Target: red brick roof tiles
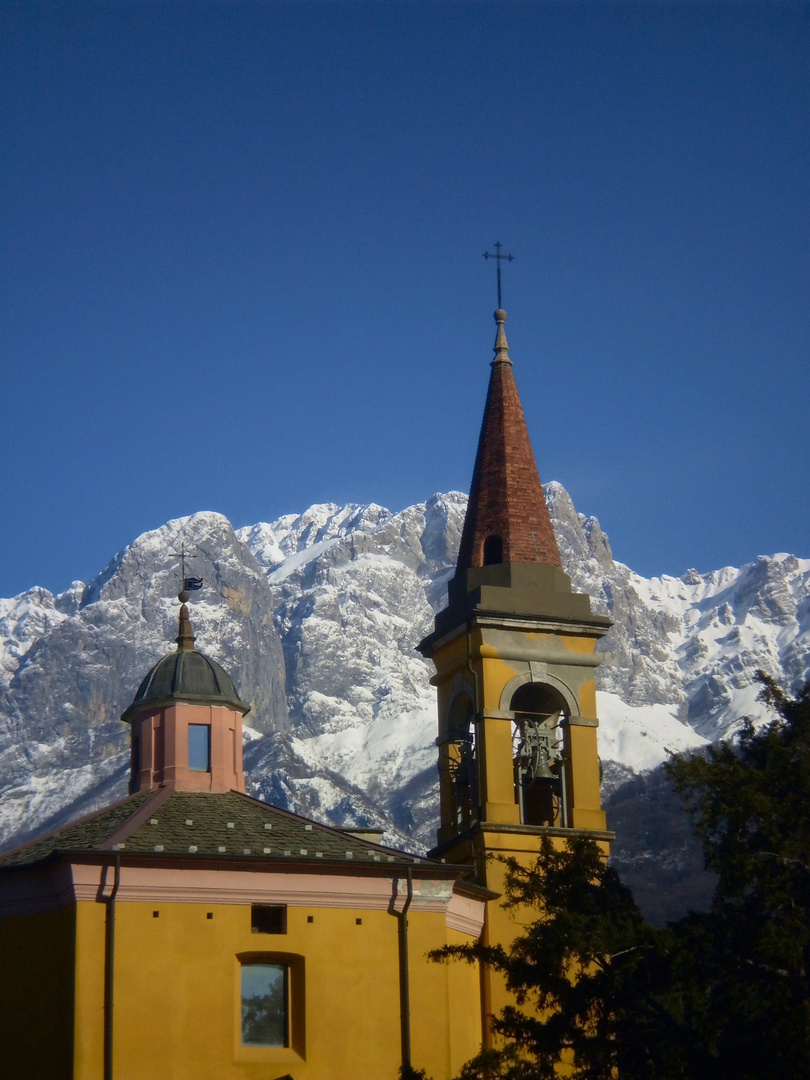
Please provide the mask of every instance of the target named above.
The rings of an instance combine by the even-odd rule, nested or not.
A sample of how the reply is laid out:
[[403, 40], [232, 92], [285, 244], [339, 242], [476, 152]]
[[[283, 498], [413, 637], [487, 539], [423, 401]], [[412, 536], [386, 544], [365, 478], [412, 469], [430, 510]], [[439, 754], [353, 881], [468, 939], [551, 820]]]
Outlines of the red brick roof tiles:
[[499, 327], [494, 358], [456, 571], [484, 565], [484, 543], [490, 537], [499, 537], [501, 542], [501, 562], [540, 563], [563, 568], [530, 441], [523, 411], [514, 378], [503, 325], [507, 315], [499, 309], [495, 314]]

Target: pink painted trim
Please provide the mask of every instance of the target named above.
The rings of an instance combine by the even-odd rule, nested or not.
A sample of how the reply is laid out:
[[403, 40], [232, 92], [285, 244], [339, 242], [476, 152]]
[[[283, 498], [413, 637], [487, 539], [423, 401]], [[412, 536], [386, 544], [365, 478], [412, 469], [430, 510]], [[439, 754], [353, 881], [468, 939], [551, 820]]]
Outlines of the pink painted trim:
[[[116, 902], [194, 903], [209, 904], [286, 903], [293, 906], [331, 908], [362, 908], [368, 910], [401, 910], [404, 902], [404, 878], [288, 872], [277, 870], [263, 872], [123, 866]], [[76, 901], [97, 901], [109, 877], [109, 858], [99, 863], [58, 863], [43, 867], [25, 868], [0, 876], [0, 915], [22, 914], [64, 907]], [[412, 911], [443, 912], [458, 924], [457, 928], [477, 925], [476, 902], [451, 896], [448, 889], [437, 890], [435, 881], [415, 881]], [[396, 888], [396, 902], [391, 905]]]
[[448, 928], [458, 931], [476, 938], [480, 937], [483, 929], [486, 906], [486, 901], [471, 898], [454, 893], [449, 904], [446, 918]]
[[[251, 902], [284, 903], [301, 906], [346, 908], [359, 907], [375, 910], [387, 910], [391, 902], [394, 878], [361, 876], [290, 873], [279, 870], [263, 872], [123, 866], [117, 902], [137, 902], [246, 904]], [[72, 865], [76, 900], [94, 900], [98, 894], [100, 879], [100, 866], [83, 863]], [[449, 898], [422, 896], [415, 882], [414, 903], [420, 910], [445, 911]], [[405, 893], [400, 893], [396, 907], [402, 907]]]
[[[222, 904], [283, 903], [297, 907], [402, 911], [405, 897], [404, 878], [299, 873], [276, 870], [263, 872], [122, 866], [117, 902]], [[0, 917], [37, 913], [66, 907], [77, 901], [96, 902], [109, 885], [110, 861], [96, 863], [54, 863], [44, 866], [19, 868], [0, 875]], [[448, 891], [447, 882], [415, 881], [412, 912], [444, 912], [448, 928], [478, 938], [482, 932], [486, 902]], [[391, 903], [396, 889], [396, 902]]]

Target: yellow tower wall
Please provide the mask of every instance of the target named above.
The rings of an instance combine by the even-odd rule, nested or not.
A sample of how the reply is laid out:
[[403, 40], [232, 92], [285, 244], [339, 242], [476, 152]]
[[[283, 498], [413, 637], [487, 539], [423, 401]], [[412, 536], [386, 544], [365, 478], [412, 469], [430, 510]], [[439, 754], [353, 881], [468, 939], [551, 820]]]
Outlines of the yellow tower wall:
[[[586, 628], [542, 627], [543, 618], [484, 618], [461, 626], [433, 647], [431, 654], [437, 670], [432, 682], [438, 687], [440, 768], [443, 807], [453, 805], [451, 772], [441, 766], [441, 752], [449, 756], [447, 716], [454, 697], [460, 691], [472, 693], [476, 702], [477, 746], [481, 819], [465, 831], [443, 813], [439, 836], [439, 853], [450, 862], [475, 862], [478, 882], [502, 896], [506, 869], [497, 856], [513, 858], [526, 867], [535, 864], [541, 836], [549, 836], [561, 848], [567, 837], [584, 831], [596, 839], [608, 854], [608, 834], [601, 802], [597, 731], [598, 727], [594, 673], [599, 661], [594, 652], [600, 633], [589, 633]], [[521, 825], [513, 762], [511, 698], [517, 688], [527, 681], [549, 686], [564, 700], [569, 717], [563, 732], [568, 819], [564, 827]], [[495, 899], [488, 904], [482, 941], [507, 947], [536, 917], [534, 910], [507, 908]], [[513, 1001], [500, 975], [486, 969], [482, 975], [482, 1006], [484, 1016], [496, 1014]], [[485, 1044], [492, 1040], [485, 1026]]]
[[[570, 717], [564, 729], [569, 828], [604, 832], [606, 825], [601, 803], [594, 671], [599, 662], [594, 653], [598, 635], [563, 631], [547, 632], [509, 627], [475, 625], [439, 644], [432, 656], [438, 672], [432, 680], [437, 687], [439, 708], [439, 743], [441, 748], [447, 738], [447, 717], [452, 700], [461, 688], [477, 701], [479, 785], [484, 821], [519, 825], [520, 817], [515, 793], [512, 757], [512, 725], [508, 706], [510, 697], [522, 680], [549, 685], [565, 700]], [[440, 843], [451, 839], [455, 827], [443, 811], [452, 804], [446, 748], [440, 764], [443, 815], [440, 831]], [[447, 850], [448, 859], [464, 858]]]

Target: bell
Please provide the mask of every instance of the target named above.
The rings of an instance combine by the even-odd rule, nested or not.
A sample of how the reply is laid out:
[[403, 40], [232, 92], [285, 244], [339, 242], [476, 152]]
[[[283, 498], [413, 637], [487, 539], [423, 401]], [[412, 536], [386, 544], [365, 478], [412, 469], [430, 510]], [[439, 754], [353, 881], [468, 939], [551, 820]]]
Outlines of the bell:
[[540, 765], [533, 771], [533, 778], [535, 781], [546, 782], [550, 781], [557, 782], [558, 778], [551, 769], [549, 764], [548, 759], [544, 759]]

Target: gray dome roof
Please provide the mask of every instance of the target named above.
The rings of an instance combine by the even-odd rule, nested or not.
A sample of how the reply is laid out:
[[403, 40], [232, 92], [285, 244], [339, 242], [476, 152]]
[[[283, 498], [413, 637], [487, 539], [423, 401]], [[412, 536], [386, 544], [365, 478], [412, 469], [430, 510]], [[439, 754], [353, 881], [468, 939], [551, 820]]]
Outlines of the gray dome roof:
[[241, 700], [230, 677], [219, 664], [195, 650], [182, 647], [164, 657], [153, 666], [142, 682], [133, 701], [122, 715], [121, 720], [130, 721], [139, 714], [177, 701], [224, 706], [246, 714], [250, 709]]

